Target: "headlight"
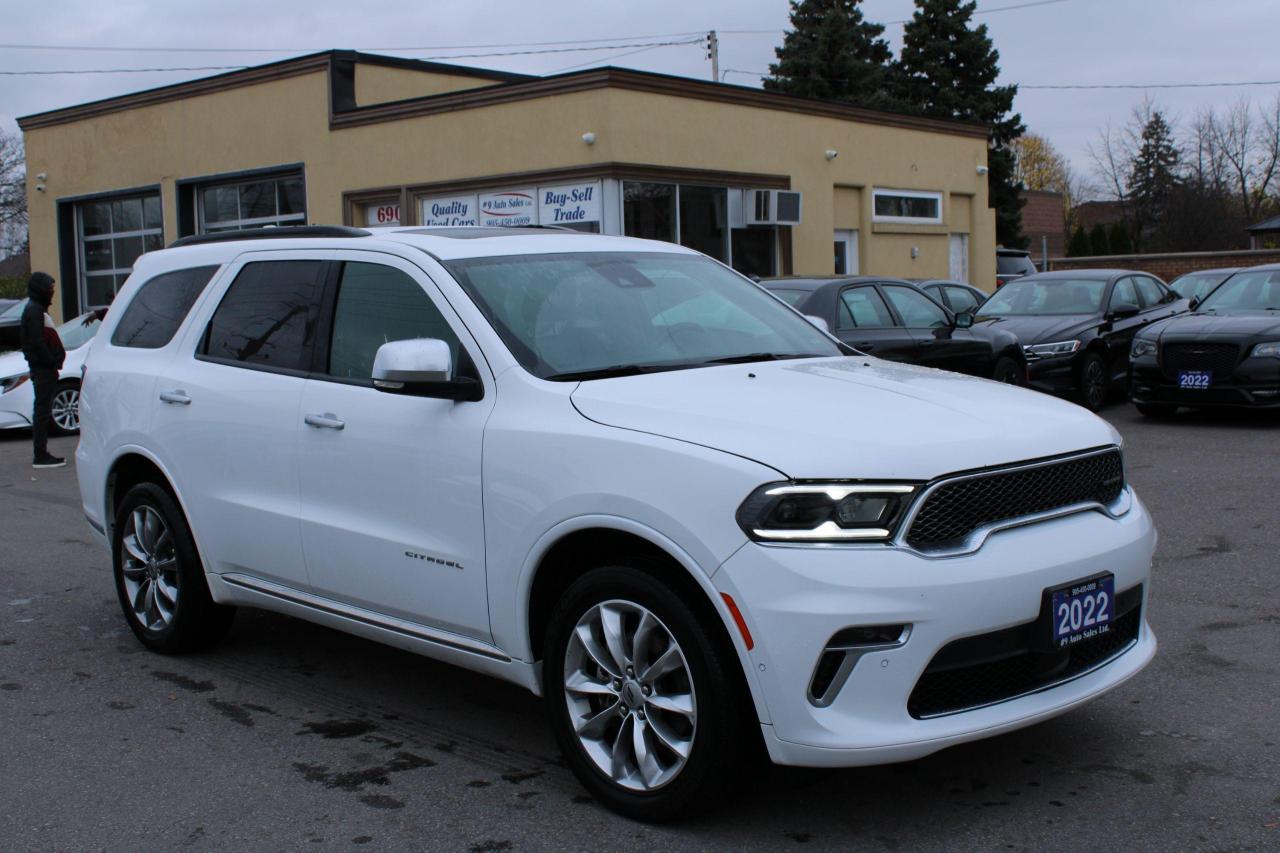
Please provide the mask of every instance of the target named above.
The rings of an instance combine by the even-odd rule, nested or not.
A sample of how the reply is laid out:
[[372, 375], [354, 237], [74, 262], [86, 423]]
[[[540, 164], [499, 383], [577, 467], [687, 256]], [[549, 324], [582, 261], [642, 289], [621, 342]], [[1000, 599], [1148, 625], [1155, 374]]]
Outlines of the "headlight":
[[1251, 353], [1251, 357], [1269, 357], [1280, 358], [1280, 341], [1274, 341], [1261, 343], [1255, 346]]
[[828, 482], [772, 483], [756, 489], [738, 509], [737, 521], [748, 536], [757, 541], [801, 543], [828, 543], [858, 541], [885, 541], [890, 540], [918, 487], [903, 484]]
[[1069, 341], [1057, 342], [1024, 346], [1024, 352], [1027, 356], [1041, 358], [1074, 354], [1080, 347], [1082, 341], [1076, 340]]
[[0, 378], [0, 394], [5, 394], [18, 388], [29, 379], [29, 373], [24, 373], [2, 378]]
[[1148, 355], [1153, 355], [1156, 351], [1156, 342], [1139, 338], [1135, 338], [1132, 344], [1130, 356], [1133, 358], [1137, 358]]

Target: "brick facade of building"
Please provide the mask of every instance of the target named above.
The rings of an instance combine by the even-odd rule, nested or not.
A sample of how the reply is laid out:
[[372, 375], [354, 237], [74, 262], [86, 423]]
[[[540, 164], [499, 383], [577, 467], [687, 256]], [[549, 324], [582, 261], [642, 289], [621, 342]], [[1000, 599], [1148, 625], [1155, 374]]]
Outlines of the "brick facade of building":
[[1029, 241], [1027, 248], [1037, 260], [1041, 258], [1047, 241], [1048, 258], [1065, 256], [1067, 238], [1063, 195], [1057, 192], [1024, 190], [1021, 194], [1025, 201], [1022, 211], [1022, 233]]
[[1280, 249], [1157, 254], [1068, 258], [1060, 257], [1051, 259], [1048, 266], [1052, 270], [1064, 270], [1098, 268], [1115, 268], [1141, 270], [1152, 274], [1167, 282], [1185, 273], [1199, 270], [1229, 267], [1246, 267], [1267, 264], [1280, 263]]

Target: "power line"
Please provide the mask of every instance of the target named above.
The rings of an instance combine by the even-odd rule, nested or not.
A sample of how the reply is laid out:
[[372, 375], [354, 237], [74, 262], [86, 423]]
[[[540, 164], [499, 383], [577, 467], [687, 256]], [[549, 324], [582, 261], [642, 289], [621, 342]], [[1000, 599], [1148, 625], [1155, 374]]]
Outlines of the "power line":
[[241, 70], [251, 66], [237, 65], [239, 66], [207, 66], [185, 67], [94, 69], [35, 70], [23, 70], [19, 71], [5, 70], [0, 70], [0, 76], [34, 76], [133, 73], [184, 71]]
[[[0, 44], [0, 49], [21, 50], [55, 51], [194, 53], [307, 53], [328, 51], [333, 47], [279, 47], [275, 48], [225, 47], [212, 48], [204, 47], [106, 46], [41, 44]], [[703, 30], [672, 33], [631, 36], [616, 36], [592, 39], [507, 43], [420, 46], [377, 46], [357, 48], [364, 51], [391, 51], [410, 52], [434, 50], [458, 50], [598, 44], [604, 42], [635, 41], [646, 39], [661, 39], [703, 35]]]

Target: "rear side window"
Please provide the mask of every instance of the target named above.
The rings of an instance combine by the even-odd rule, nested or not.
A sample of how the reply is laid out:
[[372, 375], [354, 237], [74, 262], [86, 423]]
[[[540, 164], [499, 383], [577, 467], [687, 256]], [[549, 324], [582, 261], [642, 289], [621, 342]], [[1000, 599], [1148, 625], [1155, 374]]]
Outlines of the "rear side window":
[[143, 284], [127, 307], [111, 338], [111, 343], [115, 346], [152, 349], [164, 347], [170, 342], [198, 297], [219, 267], [215, 265], [168, 272], [154, 277]]
[[325, 262], [306, 260], [251, 262], [240, 271], [210, 321], [202, 353], [211, 358], [266, 368], [309, 371], [323, 287], [322, 272]]
[[421, 286], [408, 275], [394, 268], [376, 264], [349, 262], [344, 264], [335, 312], [327, 372], [333, 376], [346, 379], [370, 380], [377, 349], [386, 342], [420, 338], [440, 339], [449, 344], [454, 365], [458, 364], [458, 340], [444, 318]]

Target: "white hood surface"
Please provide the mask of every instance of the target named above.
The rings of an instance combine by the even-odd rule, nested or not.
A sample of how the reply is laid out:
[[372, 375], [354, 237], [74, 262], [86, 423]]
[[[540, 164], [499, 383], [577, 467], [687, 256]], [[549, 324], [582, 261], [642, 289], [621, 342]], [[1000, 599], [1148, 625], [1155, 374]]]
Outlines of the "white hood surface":
[[602, 424], [670, 437], [754, 459], [796, 479], [824, 478], [928, 480], [946, 473], [1022, 461], [1119, 443], [1118, 432], [1082, 407], [1034, 391], [951, 373], [862, 356], [718, 366], [582, 382], [572, 394], [573, 405], [587, 418]]

